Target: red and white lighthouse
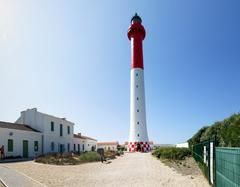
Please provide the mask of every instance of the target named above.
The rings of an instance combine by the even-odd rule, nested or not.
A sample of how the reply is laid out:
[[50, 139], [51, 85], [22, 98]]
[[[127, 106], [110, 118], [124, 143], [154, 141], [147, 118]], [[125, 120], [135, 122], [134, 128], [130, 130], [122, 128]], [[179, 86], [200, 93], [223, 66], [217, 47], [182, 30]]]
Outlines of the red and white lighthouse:
[[147, 129], [146, 120], [145, 100], [144, 77], [143, 55], [142, 46], [142, 42], [145, 37], [145, 30], [141, 23], [143, 22], [140, 17], [136, 13], [131, 20], [131, 24], [128, 30], [128, 37], [131, 42], [131, 65], [130, 100], [130, 128], [128, 146], [128, 151], [131, 152], [139, 151], [142, 152], [146, 152], [150, 151]]

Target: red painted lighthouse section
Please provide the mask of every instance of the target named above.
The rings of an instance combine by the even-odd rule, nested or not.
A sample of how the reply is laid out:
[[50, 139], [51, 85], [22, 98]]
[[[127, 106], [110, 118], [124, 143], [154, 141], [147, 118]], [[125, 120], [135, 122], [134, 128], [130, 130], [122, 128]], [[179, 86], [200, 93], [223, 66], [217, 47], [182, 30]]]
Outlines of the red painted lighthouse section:
[[132, 20], [131, 23], [131, 25], [128, 30], [128, 37], [131, 42], [131, 68], [142, 68], [143, 70], [143, 54], [142, 45], [142, 41], [145, 37], [145, 30], [143, 26], [141, 24], [141, 20]]

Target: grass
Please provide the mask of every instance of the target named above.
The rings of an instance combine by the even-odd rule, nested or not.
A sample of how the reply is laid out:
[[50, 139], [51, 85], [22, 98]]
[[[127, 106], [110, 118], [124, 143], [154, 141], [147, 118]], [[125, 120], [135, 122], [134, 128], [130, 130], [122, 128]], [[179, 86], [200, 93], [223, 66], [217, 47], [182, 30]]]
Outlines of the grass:
[[100, 156], [98, 153], [94, 152], [84, 152], [86, 153], [76, 154], [62, 154], [56, 153], [39, 156], [39, 157], [35, 159], [36, 162], [41, 163], [47, 164], [62, 165], [74, 165], [91, 162], [95, 162], [100, 161]]
[[186, 148], [166, 147], [165, 148], [161, 148], [155, 149], [152, 153], [152, 155], [160, 159], [162, 163], [163, 163], [168, 166], [175, 169], [175, 170], [183, 175], [189, 175], [194, 176], [192, 175], [197, 175], [201, 174], [200, 170], [198, 168], [197, 164], [193, 158], [191, 157], [191, 153], [190, 149]]

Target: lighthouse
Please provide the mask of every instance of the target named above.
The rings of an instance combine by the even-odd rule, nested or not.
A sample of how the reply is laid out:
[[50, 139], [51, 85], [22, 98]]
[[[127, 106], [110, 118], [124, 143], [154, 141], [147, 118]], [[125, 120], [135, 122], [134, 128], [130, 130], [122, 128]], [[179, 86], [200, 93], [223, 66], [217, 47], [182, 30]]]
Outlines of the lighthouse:
[[134, 152], [138, 151], [142, 152], [146, 152], [150, 151], [147, 129], [146, 119], [145, 100], [144, 76], [143, 53], [142, 46], [142, 42], [145, 37], [145, 30], [142, 24], [142, 19], [136, 14], [132, 17], [130, 26], [127, 34], [131, 44], [131, 61], [130, 84], [130, 126], [128, 146], [128, 152]]

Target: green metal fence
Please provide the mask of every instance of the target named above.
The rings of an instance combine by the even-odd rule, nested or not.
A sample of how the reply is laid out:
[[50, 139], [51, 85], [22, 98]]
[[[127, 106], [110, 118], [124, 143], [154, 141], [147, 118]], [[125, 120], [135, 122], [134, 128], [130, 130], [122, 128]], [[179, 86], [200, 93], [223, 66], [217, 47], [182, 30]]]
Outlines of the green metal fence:
[[198, 162], [204, 174], [209, 181], [209, 174], [208, 161], [206, 160], [209, 160], [207, 157], [205, 162], [204, 159], [204, 146], [206, 146], [206, 151], [210, 152], [209, 151], [209, 141], [204, 141], [200, 143], [195, 145], [194, 147], [193, 145], [193, 155], [194, 159]]
[[217, 147], [215, 148], [216, 152], [216, 186], [219, 187], [240, 187], [240, 148], [231, 148]]
[[193, 146], [193, 155], [194, 159], [198, 162], [204, 174], [208, 180], [211, 185], [218, 187], [240, 187], [240, 148], [215, 147], [215, 138], [211, 139], [209, 139], [202, 142]]
[[198, 162], [205, 176], [208, 180], [210, 184], [214, 184], [215, 182], [215, 160], [214, 161], [215, 153], [215, 148], [214, 150], [215, 144], [215, 138], [211, 138], [213, 139], [208, 139], [200, 143], [193, 146], [193, 150], [192, 151], [194, 159]]

